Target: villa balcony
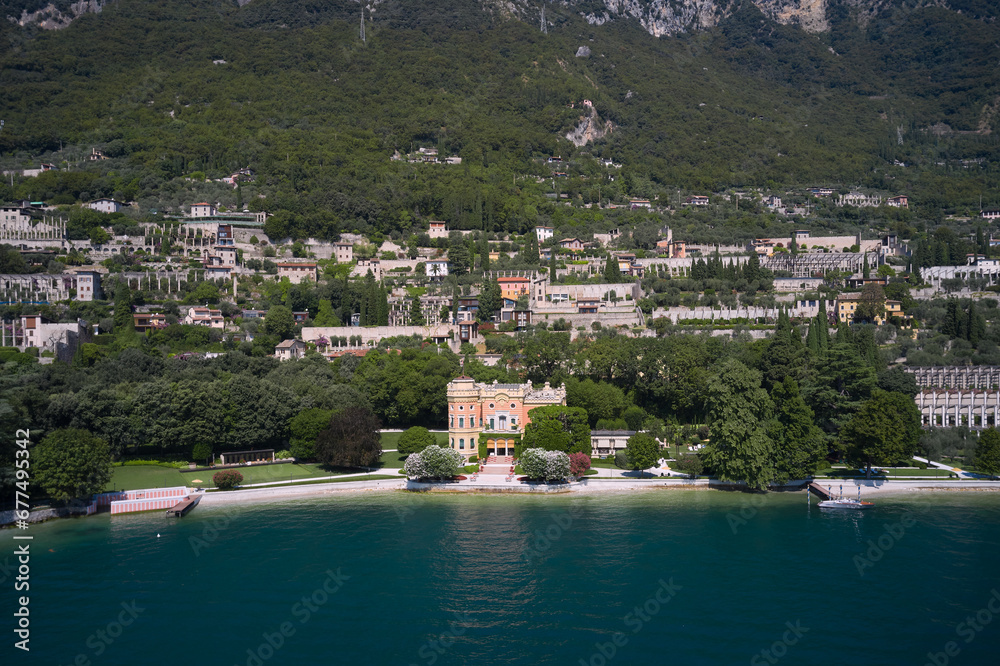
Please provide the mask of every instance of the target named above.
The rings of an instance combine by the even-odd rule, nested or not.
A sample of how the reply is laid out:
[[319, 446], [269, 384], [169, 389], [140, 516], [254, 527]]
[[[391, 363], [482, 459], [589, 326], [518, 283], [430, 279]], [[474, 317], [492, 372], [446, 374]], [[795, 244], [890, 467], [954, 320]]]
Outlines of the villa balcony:
[[519, 434], [523, 433], [523, 429], [520, 424], [516, 425], [501, 429], [502, 428], [492, 427], [488, 425], [481, 430], [482, 434], [489, 436], [508, 436], [512, 434]]

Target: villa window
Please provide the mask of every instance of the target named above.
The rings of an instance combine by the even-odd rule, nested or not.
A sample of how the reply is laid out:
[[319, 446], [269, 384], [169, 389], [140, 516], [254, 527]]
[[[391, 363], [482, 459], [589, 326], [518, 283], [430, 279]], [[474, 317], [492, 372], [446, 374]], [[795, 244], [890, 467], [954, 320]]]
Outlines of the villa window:
[[453, 416], [451, 417], [450, 418], [450, 427], [454, 427], [454, 416]]
[[475, 426], [475, 418], [474, 416], [470, 416], [470, 428], [474, 428]]
[[461, 449], [465, 449], [465, 445], [464, 438], [460, 438], [459, 442], [460, 442], [459, 448]]
[[489, 429], [492, 430], [496, 427], [495, 426], [494, 418], [490, 418], [489, 423]]
[[464, 417], [460, 417], [459, 420], [459, 428], [464, 428]]
[[510, 408], [512, 409], [516, 409], [516, 405], [515, 403], [511, 403]]
[[453, 438], [451, 438], [451, 447], [454, 448], [455, 446], [455, 439]]

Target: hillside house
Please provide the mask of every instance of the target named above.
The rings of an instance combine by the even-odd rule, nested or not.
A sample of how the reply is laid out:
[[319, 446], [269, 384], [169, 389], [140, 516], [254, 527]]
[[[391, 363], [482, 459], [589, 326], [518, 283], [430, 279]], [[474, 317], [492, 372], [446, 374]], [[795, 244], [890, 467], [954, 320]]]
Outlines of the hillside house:
[[526, 277], [499, 277], [497, 281], [501, 289], [501, 293], [503, 298], [515, 301], [522, 295], [528, 295], [530, 292], [530, 280]]
[[217, 216], [217, 210], [216, 206], [205, 202], [192, 204], [190, 210], [189, 217], [194, 218], [198, 218], [213, 217]]
[[561, 248], [575, 252], [584, 251], [585, 246], [582, 240], [574, 237], [575, 238], [565, 238], [559, 241], [559, 244]]
[[702, 195], [695, 195], [687, 197], [686, 202], [688, 205], [699, 206], [707, 206], [709, 203], [709, 197]]
[[430, 221], [428, 235], [432, 238], [444, 238], [448, 237], [449, 231], [447, 228], [446, 222], [440, 221]]
[[285, 340], [276, 345], [274, 355], [279, 360], [284, 361], [303, 358], [307, 347], [301, 340]]
[[899, 196], [890, 197], [885, 201], [885, 205], [890, 207], [894, 207], [908, 209], [908, 197], [905, 195], [897, 195]]
[[546, 226], [536, 226], [535, 229], [536, 236], [539, 243], [542, 243], [550, 239], [554, 236], [554, 228]]
[[337, 263], [351, 263], [353, 260], [353, 243], [339, 242], [334, 245], [334, 255]]
[[85, 206], [91, 209], [103, 213], [115, 213], [119, 212], [126, 207], [126, 204], [109, 198], [101, 198], [88, 202]]
[[300, 283], [304, 281], [313, 282], [317, 282], [317, 264], [314, 262], [306, 262], [280, 262], [276, 264], [278, 271], [278, 278], [288, 278], [291, 283], [296, 284]]
[[448, 275], [448, 260], [439, 259], [437, 260], [428, 260], [425, 264], [425, 269], [427, 276], [433, 279], [442, 279]]
[[187, 325], [198, 325], [220, 330], [224, 330], [225, 326], [224, 318], [220, 310], [211, 309], [206, 307], [192, 307], [185, 316], [183, 323]]
[[151, 330], [166, 328], [168, 325], [165, 314], [161, 313], [137, 313], [133, 315], [133, 324], [136, 331], [142, 333]]

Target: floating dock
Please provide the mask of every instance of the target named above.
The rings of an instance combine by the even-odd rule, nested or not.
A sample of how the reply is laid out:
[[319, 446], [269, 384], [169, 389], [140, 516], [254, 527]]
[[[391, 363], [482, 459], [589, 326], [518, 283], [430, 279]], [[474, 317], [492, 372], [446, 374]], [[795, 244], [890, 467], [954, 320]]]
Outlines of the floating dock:
[[185, 515], [198, 504], [202, 496], [201, 494], [190, 496], [188, 496], [171, 508], [166, 511], [166, 516], [178, 517], [182, 517]]

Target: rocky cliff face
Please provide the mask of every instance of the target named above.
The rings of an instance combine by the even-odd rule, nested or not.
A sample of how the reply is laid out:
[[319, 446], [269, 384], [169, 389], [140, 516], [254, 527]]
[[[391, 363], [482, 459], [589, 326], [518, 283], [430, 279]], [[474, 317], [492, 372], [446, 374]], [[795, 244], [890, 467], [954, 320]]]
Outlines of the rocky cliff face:
[[[653, 36], [666, 36], [713, 27], [736, 10], [745, 1], [752, 2], [767, 16], [779, 23], [796, 25], [809, 32], [822, 32], [829, 29], [831, 12], [843, 6], [863, 26], [878, 14], [894, 6], [900, 6], [901, 0], [477, 0], [483, 11], [494, 17], [511, 18], [538, 23], [543, 5], [550, 8], [550, 25], [552, 12], [572, 12], [580, 15], [592, 25], [601, 25], [617, 19], [635, 19]], [[69, 5], [65, 0], [54, 1], [38, 11], [22, 11], [20, 16], [8, 17], [23, 26], [33, 24], [49, 29], [63, 28], [87, 12], [100, 12], [107, 0], [80, 0]], [[906, 0], [905, 4], [909, 10], [924, 6], [950, 7], [949, 1], [976, 5], [976, 0]], [[411, 0], [365, 0], [365, 4], [376, 16], [380, 7]], [[996, 20], [997, 11], [990, 0], [983, 0], [980, 19]], [[227, 0], [241, 7], [253, 0]], [[352, 6], [355, 0], [334, 0]]]
[[44, 29], [59, 29], [67, 27], [74, 20], [87, 13], [100, 13], [106, 0], [81, 0], [72, 3], [60, 10], [56, 5], [51, 3], [44, 7], [35, 11], [22, 10], [20, 17], [7, 17], [16, 22], [21, 26], [36, 25]]
[[[580, 14], [590, 23], [599, 25], [616, 18], [630, 18], [638, 20], [647, 31], [656, 36], [670, 35], [713, 27], [739, 7], [741, 0], [603, 0], [597, 2], [582, 0], [562, 0], [561, 4], [569, 8], [581, 6]], [[762, 13], [778, 23], [796, 25], [809, 32], [822, 32], [828, 30], [830, 13], [835, 5], [845, 6], [860, 24], [865, 25], [874, 16], [892, 5], [894, 0], [750, 0]], [[948, 7], [948, 0], [916, 0], [909, 8], [924, 6]], [[603, 5], [595, 9], [592, 5]]]

